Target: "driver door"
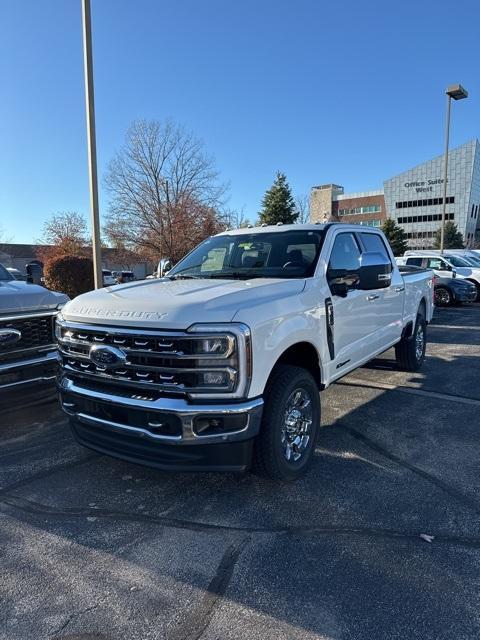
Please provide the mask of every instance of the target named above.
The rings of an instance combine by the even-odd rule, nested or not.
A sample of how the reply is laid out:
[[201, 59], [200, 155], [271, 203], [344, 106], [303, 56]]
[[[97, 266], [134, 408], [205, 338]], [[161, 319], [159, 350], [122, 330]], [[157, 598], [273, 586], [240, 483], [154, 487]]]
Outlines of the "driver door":
[[376, 326], [375, 319], [375, 308], [373, 304], [372, 292], [359, 290], [356, 286], [360, 264], [361, 249], [355, 234], [351, 232], [338, 232], [334, 238], [329, 258], [327, 270], [327, 281], [330, 282], [338, 273], [345, 272], [346, 291], [344, 296], [332, 294], [331, 299], [333, 310], [333, 323], [330, 328], [333, 345], [333, 357], [330, 364], [330, 374], [332, 378], [342, 376], [346, 370], [353, 368], [372, 353]]

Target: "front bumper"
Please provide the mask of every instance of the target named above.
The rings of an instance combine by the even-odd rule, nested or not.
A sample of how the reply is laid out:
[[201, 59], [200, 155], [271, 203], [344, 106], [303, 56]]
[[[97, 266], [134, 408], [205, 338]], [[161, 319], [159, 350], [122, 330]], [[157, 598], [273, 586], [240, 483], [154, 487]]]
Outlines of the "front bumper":
[[477, 294], [476, 290], [468, 291], [456, 289], [453, 289], [453, 294], [455, 301], [460, 302], [475, 302], [476, 298], [477, 298]]
[[[155, 400], [143, 398], [139, 395], [118, 395], [83, 387], [67, 377], [59, 379], [58, 387], [62, 409], [69, 415], [74, 435], [79, 443], [102, 453], [130, 461], [166, 470], [211, 471], [243, 471], [249, 467], [254, 437], [258, 434], [262, 416], [263, 400], [258, 398], [239, 403], [221, 404], [189, 404], [185, 399], [161, 397]], [[215, 426], [203, 431], [199, 429], [211, 423]]]
[[19, 360], [0, 363], [0, 398], [5, 397], [7, 393], [9, 397], [12, 393], [18, 390], [23, 394], [32, 391], [39, 391], [45, 389], [51, 392], [55, 392], [55, 385], [54, 383], [58, 368], [58, 358], [56, 349], [43, 354]]

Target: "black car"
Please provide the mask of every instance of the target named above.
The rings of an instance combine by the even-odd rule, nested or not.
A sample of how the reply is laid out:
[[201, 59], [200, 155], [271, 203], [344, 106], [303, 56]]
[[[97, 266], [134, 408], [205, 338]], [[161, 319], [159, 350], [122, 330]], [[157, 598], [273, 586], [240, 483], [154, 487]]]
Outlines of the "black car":
[[434, 301], [436, 306], [448, 306], [454, 304], [470, 303], [476, 301], [477, 291], [476, 286], [472, 283], [464, 279], [454, 278], [446, 278], [435, 276], [434, 281]]

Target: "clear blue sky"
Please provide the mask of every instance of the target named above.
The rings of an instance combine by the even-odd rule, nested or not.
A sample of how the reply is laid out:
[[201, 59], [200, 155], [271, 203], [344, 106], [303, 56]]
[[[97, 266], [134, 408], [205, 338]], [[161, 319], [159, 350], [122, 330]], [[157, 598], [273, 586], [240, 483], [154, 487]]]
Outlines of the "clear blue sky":
[[[265, 189], [270, 185], [277, 169], [285, 171], [295, 193], [308, 192], [313, 183], [338, 182], [350, 191], [380, 188], [384, 179], [442, 152], [444, 119], [444, 87], [459, 81], [470, 91], [470, 99], [453, 105], [452, 146], [480, 136], [479, 116], [480, 108], [480, 3], [476, 0], [422, 0], [322, 2], [318, 0], [162, 0], [92, 0], [98, 153], [100, 178], [112, 154], [121, 146], [127, 126], [136, 118], [159, 119], [171, 117], [201, 137], [231, 189], [230, 205], [254, 217]], [[0, 0], [0, 227], [17, 242], [29, 242], [40, 237], [42, 222], [54, 212], [73, 209], [88, 215], [88, 195], [80, 0]], [[101, 193], [101, 211], [106, 212], [109, 200]]]

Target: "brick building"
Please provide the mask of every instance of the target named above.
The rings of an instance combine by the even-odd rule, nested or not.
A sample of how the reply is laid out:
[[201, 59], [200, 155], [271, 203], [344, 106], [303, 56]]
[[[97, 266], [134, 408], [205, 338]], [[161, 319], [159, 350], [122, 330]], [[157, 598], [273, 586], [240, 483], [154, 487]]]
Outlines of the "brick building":
[[334, 184], [327, 184], [313, 187], [311, 193], [310, 209], [312, 222], [323, 222], [331, 220], [377, 227], [387, 218], [383, 190], [345, 194], [342, 186]]

